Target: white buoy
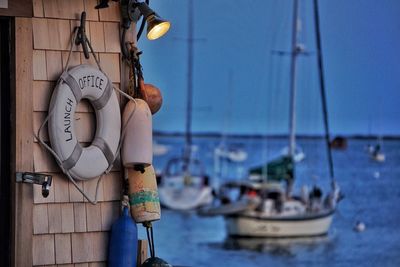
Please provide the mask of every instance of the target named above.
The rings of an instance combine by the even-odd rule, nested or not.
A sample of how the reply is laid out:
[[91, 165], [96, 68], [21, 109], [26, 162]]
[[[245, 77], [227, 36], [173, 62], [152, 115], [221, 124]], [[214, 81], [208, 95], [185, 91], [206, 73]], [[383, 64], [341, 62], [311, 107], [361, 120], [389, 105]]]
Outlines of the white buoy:
[[[146, 167], [152, 164], [153, 151], [152, 150], [152, 115], [148, 105], [143, 99], [134, 99], [137, 101], [129, 101], [126, 105], [123, 114], [123, 124], [126, 129], [122, 147], [122, 160], [124, 167], [131, 168], [137, 165], [141, 165]], [[134, 112], [132, 116], [130, 115]]]
[[359, 221], [357, 221], [353, 229], [355, 230], [353, 231], [359, 232], [363, 232], [366, 228], [365, 224], [363, 222]]

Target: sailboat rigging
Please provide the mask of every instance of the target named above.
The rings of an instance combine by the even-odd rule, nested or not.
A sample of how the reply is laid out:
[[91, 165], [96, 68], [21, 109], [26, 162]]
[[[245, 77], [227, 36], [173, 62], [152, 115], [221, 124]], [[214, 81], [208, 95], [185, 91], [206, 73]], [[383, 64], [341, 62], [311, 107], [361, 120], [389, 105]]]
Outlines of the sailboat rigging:
[[196, 40], [194, 37], [194, 17], [193, 0], [188, 1], [188, 38], [186, 39], [188, 46], [188, 55], [187, 66], [188, 70], [187, 77], [186, 121], [185, 124], [185, 141], [183, 149], [183, 155], [179, 157], [173, 158], [168, 161], [161, 177], [161, 182], [159, 186], [159, 195], [161, 205], [171, 209], [180, 210], [191, 210], [211, 203], [213, 199], [212, 190], [208, 178], [205, 173], [205, 168], [200, 160], [193, 157], [192, 128], [193, 78], [194, 52], [193, 45]]
[[[326, 234], [330, 227], [337, 204], [341, 197], [339, 189], [334, 177], [333, 161], [329, 143], [330, 139], [323, 68], [318, 7], [317, 0], [314, 0], [314, 19], [316, 35], [320, 94], [324, 121], [325, 141], [327, 148], [331, 189], [330, 193], [324, 194], [319, 187], [314, 186], [310, 193], [303, 185], [301, 195], [294, 195], [292, 191], [295, 176], [296, 122], [296, 76], [297, 72], [296, 65], [297, 57], [304, 52], [304, 46], [298, 43], [299, 25], [299, 0], [293, 0], [293, 15], [291, 49], [290, 80], [290, 104], [288, 154], [269, 162], [265, 165], [250, 169], [248, 180], [236, 182], [228, 182], [221, 188], [221, 205], [201, 210], [202, 215], [223, 215], [226, 221], [228, 234], [235, 236], [266, 237], [285, 237], [314, 236]], [[239, 197], [233, 201], [225, 192], [233, 189], [239, 189]], [[282, 181], [286, 181], [286, 186], [282, 187]], [[267, 173], [267, 178], [262, 174]]]

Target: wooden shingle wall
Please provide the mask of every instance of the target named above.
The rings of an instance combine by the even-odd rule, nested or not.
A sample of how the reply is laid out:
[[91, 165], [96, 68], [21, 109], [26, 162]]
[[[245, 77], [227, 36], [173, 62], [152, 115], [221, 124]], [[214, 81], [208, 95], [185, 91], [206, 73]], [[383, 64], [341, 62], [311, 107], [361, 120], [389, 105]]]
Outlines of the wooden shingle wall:
[[[41, 147], [35, 138], [33, 146], [33, 163], [35, 172], [51, 173], [53, 177], [53, 183], [48, 198], [42, 198], [40, 186], [34, 186], [33, 225], [33, 266], [83, 266], [87, 267], [106, 266], [109, 227], [119, 215], [122, 182], [119, 164], [114, 168], [112, 172], [103, 178], [99, 190], [99, 203], [95, 205], [89, 204], [61, 172], [51, 155]], [[67, 59], [72, 30], [78, 25], [81, 12], [85, 10], [87, 14], [86, 31], [105, 71], [116, 86], [120, 87], [126, 79], [120, 70], [125, 68], [120, 60], [119, 27], [120, 18], [119, 4], [110, 1], [110, 7], [99, 11], [94, 9], [98, 0], [33, 0], [34, 17], [32, 20], [33, 36], [33, 127], [36, 132], [46, 116], [49, 102], [56, 81], [60, 75]], [[87, 143], [92, 141], [95, 129], [95, 122], [92, 108], [86, 102], [80, 102], [75, 118], [77, 134], [80, 141]], [[95, 64], [93, 59], [86, 60], [80, 48], [74, 47], [70, 63], [71, 67], [82, 63]], [[94, 196], [96, 180], [78, 183], [90, 196]], [[43, 132], [43, 140], [48, 140], [47, 128]]]

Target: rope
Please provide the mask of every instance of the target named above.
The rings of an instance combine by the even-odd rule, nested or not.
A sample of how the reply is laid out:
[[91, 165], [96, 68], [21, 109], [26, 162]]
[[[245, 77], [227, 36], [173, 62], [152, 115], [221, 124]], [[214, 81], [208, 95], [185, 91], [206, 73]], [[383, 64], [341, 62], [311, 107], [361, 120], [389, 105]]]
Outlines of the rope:
[[146, 228], [146, 231], [147, 237], [149, 244], [150, 255], [153, 259], [155, 256], [155, 250], [154, 239], [153, 230], [151, 222], [146, 222], [143, 224]]
[[[45, 143], [41, 137], [41, 132], [45, 124], [47, 124], [50, 117], [54, 112], [54, 107], [52, 107], [45, 119], [39, 128], [37, 134], [33, 133], [43, 147], [52, 154], [64, 174], [68, 177], [71, 182], [75, 187], [84, 197], [90, 203], [94, 205], [98, 203], [98, 193], [99, 185], [104, 175], [107, 175], [111, 170], [114, 165], [115, 161], [117, 157], [115, 157], [113, 161], [100, 177], [99, 177], [97, 181], [95, 194], [95, 198], [93, 201], [76, 182], [74, 178], [71, 176], [70, 171], [63, 168], [61, 159], [51, 147]], [[127, 126], [136, 110], [137, 104], [135, 99], [118, 88], [113, 85], [113, 89], [120, 93], [122, 95], [135, 103], [135, 107], [128, 118], [127, 122], [123, 128], [121, 133], [121, 137], [117, 149], [116, 154], [120, 154], [120, 149], [126, 132]], [[73, 35], [70, 49], [65, 67], [63, 68], [63, 72], [67, 72], [69, 67], [70, 58], [75, 41], [78, 33], [77, 29], [75, 27]], [[93, 56], [100, 71], [105, 74], [102, 69], [93, 49], [89, 41], [87, 41], [91, 52]], [[57, 87], [63, 80], [59, 79], [56, 86]]]

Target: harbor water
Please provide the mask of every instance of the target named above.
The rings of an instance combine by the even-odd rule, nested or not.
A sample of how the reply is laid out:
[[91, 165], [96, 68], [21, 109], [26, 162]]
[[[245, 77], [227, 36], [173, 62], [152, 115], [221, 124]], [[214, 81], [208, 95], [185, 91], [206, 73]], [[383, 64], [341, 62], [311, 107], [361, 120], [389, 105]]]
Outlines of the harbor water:
[[[376, 140], [348, 139], [348, 149], [333, 151], [335, 176], [345, 197], [340, 203], [328, 235], [315, 238], [281, 239], [234, 239], [227, 237], [223, 217], [204, 218], [197, 216], [196, 212], [180, 212], [162, 209], [162, 219], [154, 224], [156, 254], [175, 266], [225, 266], [229, 267], [262, 266], [400, 266], [400, 233], [399, 229], [400, 217], [399, 203], [400, 197], [400, 140], [383, 140], [383, 150], [386, 155], [386, 161], [382, 163], [372, 162], [365, 148], [369, 144], [375, 144]], [[194, 138], [195, 153], [205, 165], [213, 184], [216, 185], [225, 179], [243, 179], [248, 168], [263, 163], [277, 155], [286, 144], [286, 139], [270, 138], [266, 140], [262, 138], [232, 138], [226, 143], [245, 150], [249, 156], [243, 163], [222, 162], [222, 168], [215, 168], [214, 148], [221, 142], [219, 138]], [[323, 139], [307, 138], [298, 141], [306, 156], [303, 162], [296, 164], [296, 183], [297, 189], [304, 184], [311, 186], [315, 183], [328, 190], [329, 184], [327, 158]], [[170, 157], [181, 155], [183, 138], [160, 137], [156, 141], [169, 147], [168, 153], [154, 158], [154, 167], [160, 171]], [[356, 232], [353, 228], [357, 221], [363, 222], [367, 228], [362, 232]], [[142, 239], [147, 238], [142, 228], [139, 233]]]

